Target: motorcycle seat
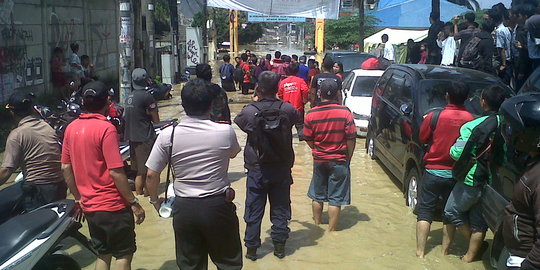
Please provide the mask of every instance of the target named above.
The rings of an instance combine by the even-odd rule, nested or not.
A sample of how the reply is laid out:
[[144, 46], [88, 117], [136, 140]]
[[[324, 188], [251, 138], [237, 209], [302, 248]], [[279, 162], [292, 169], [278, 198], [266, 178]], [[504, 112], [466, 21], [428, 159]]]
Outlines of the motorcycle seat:
[[50, 227], [54, 222], [58, 220], [58, 215], [49, 208], [42, 208], [25, 214], [14, 217], [0, 225], [0, 251], [0, 264], [5, 262], [17, 252], [33, 241], [38, 236]]

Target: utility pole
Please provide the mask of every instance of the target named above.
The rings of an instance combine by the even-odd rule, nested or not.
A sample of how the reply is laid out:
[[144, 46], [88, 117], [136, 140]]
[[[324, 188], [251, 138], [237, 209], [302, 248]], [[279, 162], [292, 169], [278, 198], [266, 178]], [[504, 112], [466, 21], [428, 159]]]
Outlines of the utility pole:
[[208, 41], [208, 2], [207, 0], [203, 0], [203, 12], [204, 22], [202, 28], [203, 49], [203, 63], [208, 63], [208, 48], [209, 50]]
[[364, 47], [365, 29], [365, 23], [364, 4], [364, 0], [358, 0], [359, 11], [358, 15], [359, 19], [359, 51], [362, 52], [364, 51]]
[[438, 14], [440, 17], [440, 0], [434, 0], [430, 1], [432, 2], [432, 12]]
[[181, 67], [179, 59], [180, 55], [179, 49], [178, 46], [178, 31], [179, 27], [178, 18], [178, 7], [177, 0], [169, 0], [169, 8], [170, 12], [172, 36], [171, 45], [171, 54], [175, 56], [174, 58], [177, 64], [177, 74], [176, 72], [174, 81], [176, 82], [177, 78], [179, 78], [178, 73], [181, 72]]
[[154, 4], [154, 0], [143, 0], [142, 11], [145, 17], [146, 27], [145, 43], [144, 58], [145, 67], [148, 72], [151, 76], [155, 76], [156, 69], [155, 62], [155, 48], [154, 37], [155, 33], [154, 20], [154, 12], [155, 8]]
[[120, 55], [119, 72], [120, 94], [119, 102], [123, 105], [126, 101], [127, 97], [131, 91], [131, 71], [133, 68], [133, 34], [132, 11], [132, 5], [130, 0], [120, 0], [120, 30], [119, 43]]

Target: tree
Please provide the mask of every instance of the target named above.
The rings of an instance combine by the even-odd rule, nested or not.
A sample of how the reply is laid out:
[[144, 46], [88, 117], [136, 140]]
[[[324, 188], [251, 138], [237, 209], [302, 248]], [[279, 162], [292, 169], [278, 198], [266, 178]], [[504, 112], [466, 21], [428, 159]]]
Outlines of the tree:
[[155, 34], [159, 36], [163, 36], [169, 32], [170, 32], [170, 13], [168, 4], [167, 0], [156, 0], [155, 3], [154, 20]]
[[[343, 16], [336, 20], [325, 20], [325, 46], [330, 48], [334, 44], [338, 45], [339, 47], [346, 48], [353, 44], [357, 44], [359, 39], [358, 30], [358, 14], [350, 14], [352, 15]], [[368, 36], [373, 34], [376, 32], [375, 25], [379, 20], [371, 15], [366, 14], [364, 23], [365, 31], [365, 35]]]
[[[229, 15], [229, 10], [225, 9], [213, 8], [209, 8], [208, 14], [213, 21], [217, 31], [217, 39], [218, 43], [229, 40], [229, 24], [230, 20]], [[247, 23], [247, 12], [239, 12], [239, 25], [245, 24], [245, 27], [240, 28], [239, 36], [239, 40], [240, 44], [245, 44], [252, 43], [256, 41], [263, 36], [263, 29], [260, 23]], [[193, 27], [201, 27], [206, 24], [204, 22], [206, 21], [203, 13], [199, 11], [194, 17], [194, 21], [192, 24]]]

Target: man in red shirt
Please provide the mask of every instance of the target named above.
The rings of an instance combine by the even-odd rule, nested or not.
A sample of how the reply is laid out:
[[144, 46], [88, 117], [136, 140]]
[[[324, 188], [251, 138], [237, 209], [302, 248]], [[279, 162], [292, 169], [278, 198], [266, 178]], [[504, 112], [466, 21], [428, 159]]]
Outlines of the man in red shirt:
[[254, 84], [252, 80], [252, 73], [251, 68], [252, 68], [248, 62], [248, 60], [249, 56], [245, 53], [244, 52], [241, 56], [242, 62], [241, 60], [240, 66], [243, 72], [244, 79], [242, 83], [241, 84], [241, 88], [242, 94], [246, 95], [249, 94], [249, 89], [254, 89]]
[[320, 70], [314, 66], [316, 61], [315, 59], [309, 59], [308, 62], [308, 66], [309, 70], [308, 74], [308, 78], [306, 82], [309, 85], [311, 85], [311, 81], [314, 76], [320, 73]]
[[94, 81], [85, 85], [82, 91], [83, 103], [88, 112], [83, 114], [69, 125], [65, 133], [63, 144], [61, 161], [64, 177], [73, 196], [80, 204], [87, 220], [92, 244], [99, 254], [96, 264], [96, 270], [109, 269], [113, 255], [116, 259], [116, 269], [131, 269], [131, 261], [136, 250], [134, 229], [135, 225], [133, 214], [137, 217], [136, 224], [144, 222], [145, 213], [130, 189], [123, 167], [124, 165], [119, 151], [117, 130], [105, 117], [109, 104], [107, 87], [102, 82]]
[[282, 55], [280, 51], [276, 51], [274, 54], [275, 57], [273, 61], [272, 62], [272, 67], [271, 71], [277, 74], [278, 74], [278, 68], [283, 65], [284, 61], [281, 59]]
[[298, 134], [299, 140], [303, 140], [303, 127], [304, 107], [307, 101], [309, 90], [308, 86], [303, 79], [297, 76], [299, 69], [299, 63], [291, 63], [289, 66], [289, 70], [291, 75], [280, 82], [278, 90], [278, 97], [284, 101], [290, 103], [300, 112], [301, 116], [301, 120], [295, 125]]
[[[417, 248], [416, 255], [423, 259], [425, 247], [436, 207], [440, 198], [443, 199], [444, 206], [456, 182], [452, 176], [452, 168], [455, 161], [449, 155], [450, 149], [460, 134], [460, 129], [462, 125], [474, 119], [472, 115], [465, 109], [464, 102], [468, 97], [469, 90], [466, 85], [459, 83], [449, 84], [446, 90], [446, 98], [448, 105], [441, 111], [428, 113], [423, 122], [420, 129], [420, 139], [421, 143], [430, 145], [429, 150], [424, 156], [425, 171], [423, 175], [419, 193], [418, 202], [415, 212], [417, 216]], [[456, 229], [443, 218], [443, 229], [442, 254], [447, 256], [450, 243]]]
[[317, 225], [321, 224], [322, 211], [324, 202], [328, 202], [329, 226], [327, 231], [335, 231], [337, 226], [342, 205], [350, 205], [350, 162], [355, 148], [356, 136], [356, 129], [353, 116], [348, 108], [339, 104], [337, 100], [340, 88], [334, 80], [324, 80], [319, 87], [321, 102], [305, 115], [304, 138], [311, 149], [314, 160], [312, 181], [309, 188], [308, 195], [312, 200], [313, 219]]

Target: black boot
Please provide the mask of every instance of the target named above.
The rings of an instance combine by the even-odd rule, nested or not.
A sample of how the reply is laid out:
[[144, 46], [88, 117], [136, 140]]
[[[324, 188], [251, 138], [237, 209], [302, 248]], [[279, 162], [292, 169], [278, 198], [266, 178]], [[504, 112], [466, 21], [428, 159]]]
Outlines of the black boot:
[[248, 260], [249, 259], [253, 261], [256, 261], [257, 260], [257, 256], [256, 251], [257, 253], [257, 248], [247, 248], [247, 251], [245, 256]]
[[274, 247], [274, 254], [277, 258], [281, 259], [285, 257], [285, 242], [279, 242], [273, 241]]

